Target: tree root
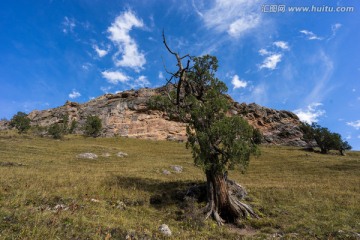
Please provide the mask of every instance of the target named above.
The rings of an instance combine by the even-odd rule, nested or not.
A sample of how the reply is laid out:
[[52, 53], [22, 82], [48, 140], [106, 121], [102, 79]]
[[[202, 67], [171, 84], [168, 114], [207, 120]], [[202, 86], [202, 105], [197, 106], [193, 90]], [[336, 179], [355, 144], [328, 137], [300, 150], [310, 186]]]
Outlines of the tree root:
[[[205, 220], [211, 217], [216, 221], [219, 226], [224, 225], [225, 221], [223, 217], [231, 220], [230, 221], [238, 219], [251, 217], [255, 218], [259, 218], [259, 217], [250, 206], [242, 201], [246, 197], [247, 193], [245, 189], [239, 184], [232, 180], [226, 179], [227, 188], [228, 194], [228, 203], [225, 209], [220, 209], [216, 206], [214, 193], [207, 193], [206, 189], [206, 185], [199, 185], [193, 186], [187, 191], [186, 196], [193, 197], [199, 201], [207, 199], [207, 204], [203, 210], [205, 216]], [[213, 186], [210, 186], [210, 192], [213, 192]], [[223, 214], [225, 215], [222, 217], [219, 215]], [[209, 195], [206, 197], [207, 194], [211, 194]]]

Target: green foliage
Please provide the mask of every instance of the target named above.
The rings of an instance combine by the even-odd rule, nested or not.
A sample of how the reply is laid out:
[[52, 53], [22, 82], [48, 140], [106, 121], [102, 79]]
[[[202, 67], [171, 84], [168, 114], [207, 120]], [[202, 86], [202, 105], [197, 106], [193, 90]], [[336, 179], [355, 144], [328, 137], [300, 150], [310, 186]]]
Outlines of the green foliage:
[[176, 116], [186, 122], [188, 122], [187, 132], [188, 138], [187, 147], [191, 147], [194, 160], [196, 165], [200, 166], [205, 172], [210, 171], [214, 173], [222, 173], [228, 169], [232, 169], [235, 165], [239, 165], [244, 169], [248, 166], [250, 154], [257, 153], [257, 147], [252, 140], [253, 136], [253, 128], [243, 119], [239, 117], [230, 117], [226, 115], [230, 107], [230, 102], [225, 94], [227, 91], [227, 86], [215, 76], [218, 66], [217, 57], [207, 55], [202, 57], [192, 57], [192, 66], [188, 69], [186, 78], [180, 87], [175, 85], [168, 96], [157, 96], [152, 98], [149, 102], [150, 107], [166, 111], [171, 116]]
[[263, 136], [260, 130], [256, 128], [254, 128], [253, 131], [253, 142], [256, 144], [261, 144], [263, 139]]
[[102, 124], [101, 119], [97, 116], [88, 116], [85, 123], [84, 128], [84, 132], [85, 136], [90, 136], [95, 137], [99, 136], [100, 133], [102, 128]]
[[343, 141], [341, 144], [341, 149], [346, 150], [351, 150], [352, 148], [352, 147], [347, 141]]
[[73, 134], [76, 128], [78, 123], [77, 122], [75, 119], [73, 119], [70, 126], [69, 131], [70, 134]]
[[36, 125], [34, 126], [32, 126], [31, 129], [32, 134], [36, 136], [42, 137], [46, 136], [46, 135], [48, 132], [48, 128], [44, 126]]
[[64, 131], [63, 124], [55, 123], [51, 125], [48, 129], [48, 134], [49, 134], [55, 139], [61, 139], [63, 137], [64, 133]]
[[10, 126], [13, 127], [14, 127], [18, 130], [19, 134], [21, 134], [27, 132], [30, 128], [30, 119], [28, 118], [26, 113], [22, 112], [18, 112], [18, 113], [14, 115], [10, 122]]
[[350, 150], [351, 148], [347, 141], [343, 141], [340, 134], [331, 132], [328, 128], [322, 127], [318, 124], [316, 123], [312, 123], [312, 125], [311, 125], [307, 123], [303, 123], [301, 127], [301, 128], [303, 132], [303, 138], [306, 142], [311, 143], [309, 142], [315, 141], [318, 146], [321, 150], [321, 153], [325, 154], [329, 152], [331, 150], [338, 150], [342, 153], [345, 150]]
[[62, 119], [62, 123], [61, 128], [62, 126], [62, 131], [65, 135], [66, 134], [69, 132], [69, 126], [68, 128], [69, 122], [69, 115], [65, 114], [67, 115], [63, 115]]

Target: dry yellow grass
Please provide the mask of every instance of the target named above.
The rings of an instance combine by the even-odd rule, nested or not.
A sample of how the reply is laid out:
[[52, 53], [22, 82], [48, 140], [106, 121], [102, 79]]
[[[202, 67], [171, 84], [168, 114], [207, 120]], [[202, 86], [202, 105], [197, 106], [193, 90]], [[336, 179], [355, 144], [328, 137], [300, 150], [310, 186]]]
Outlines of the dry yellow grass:
[[[354, 151], [343, 157], [336, 155], [323, 155], [305, 152], [295, 148], [285, 147], [262, 147], [262, 155], [258, 158], [252, 158], [247, 174], [241, 174], [235, 170], [230, 172], [230, 178], [235, 179], [248, 189], [250, 200], [262, 217], [258, 219], [250, 219], [243, 222], [249, 231], [240, 231], [231, 226], [219, 227], [211, 220], [200, 226], [194, 219], [184, 217], [187, 210], [182, 207], [180, 191], [186, 190], [188, 186], [205, 180], [202, 171], [193, 165], [190, 152], [181, 144], [172, 142], [117, 138], [84, 138], [80, 136], [68, 136], [62, 141], [0, 132], [0, 162], [4, 164], [0, 168], [0, 239], [123, 239], [129, 233], [134, 232], [140, 237], [162, 238], [157, 229], [162, 223], [166, 223], [172, 230], [174, 239], [240, 239], [239, 233], [246, 233], [248, 238], [266, 239], [276, 233], [289, 238], [306, 239], [326, 239], [332, 236], [339, 239], [355, 239], [355, 233], [360, 233], [360, 154]], [[166, 175], [162, 173], [163, 169], [171, 170], [170, 165], [180, 165], [184, 167], [183, 173]], [[81, 159], [76, 156], [85, 152], [91, 152], [99, 155], [98, 159]], [[120, 158], [115, 155], [120, 151], [128, 153], [128, 157]], [[160, 200], [159, 204], [151, 204], [151, 199]], [[9, 166], [8, 162], [22, 164]], [[102, 156], [109, 152], [109, 157]]]

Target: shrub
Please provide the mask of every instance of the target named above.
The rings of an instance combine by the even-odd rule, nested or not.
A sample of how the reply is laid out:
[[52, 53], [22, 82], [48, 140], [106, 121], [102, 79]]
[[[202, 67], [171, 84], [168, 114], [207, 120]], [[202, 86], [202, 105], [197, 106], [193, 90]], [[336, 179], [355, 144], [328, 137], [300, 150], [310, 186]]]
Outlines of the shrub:
[[253, 133], [253, 142], [256, 144], [261, 144], [263, 139], [263, 136], [260, 130], [256, 128], [254, 128]]
[[101, 119], [97, 116], [88, 116], [85, 123], [84, 128], [84, 135], [86, 136], [90, 136], [95, 137], [99, 136], [100, 133], [102, 128], [102, 124]]
[[55, 123], [50, 126], [48, 130], [48, 134], [52, 136], [55, 139], [60, 139], [62, 138], [64, 133], [63, 128], [64, 127], [59, 124], [60, 123]]
[[26, 113], [22, 112], [18, 112], [18, 113], [14, 115], [10, 122], [10, 126], [13, 127], [14, 127], [18, 130], [19, 134], [27, 132], [30, 128], [30, 119], [28, 118]]
[[74, 119], [73, 119], [70, 126], [69, 131], [70, 134], [73, 134], [77, 126], [77, 121]]
[[66, 134], [69, 132], [68, 124], [69, 126], [69, 115], [65, 114], [67, 115], [63, 115], [62, 118], [62, 127], [61, 125], [62, 129], [62, 131], [65, 135]]

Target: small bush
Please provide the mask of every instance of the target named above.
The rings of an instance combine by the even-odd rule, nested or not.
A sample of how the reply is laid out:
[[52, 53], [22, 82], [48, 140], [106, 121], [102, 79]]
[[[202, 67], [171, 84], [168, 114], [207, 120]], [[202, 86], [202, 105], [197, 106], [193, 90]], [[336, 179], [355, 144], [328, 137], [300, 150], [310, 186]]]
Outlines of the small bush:
[[73, 134], [77, 126], [77, 121], [74, 119], [73, 119], [70, 126], [69, 131], [70, 134]]
[[260, 130], [256, 128], [254, 128], [253, 133], [253, 142], [256, 144], [261, 144], [263, 139], [263, 136]]
[[36, 136], [43, 137], [47, 135], [48, 131], [47, 127], [42, 126], [38, 125], [34, 125], [36, 126], [32, 126], [31, 129], [32, 134]]
[[64, 131], [63, 126], [59, 125], [61, 124], [55, 123], [50, 126], [48, 130], [48, 134], [52, 136], [55, 139], [61, 139], [63, 137]]
[[14, 115], [10, 122], [10, 126], [13, 127], [14, 127], [18, 130], [19, 134], [21, 134], [27, 132], [30, 128], [30, 119], [28, 118], [26, 113], [22, 112], [18, 112], [18, 113]]
[[102, 124], [101, 119], [97, 116], [88, 116], [85, 123], [84, 128], [84, 135], [86, 136], [90, 136], [95, 137], [99, 136], [102, 128]]

